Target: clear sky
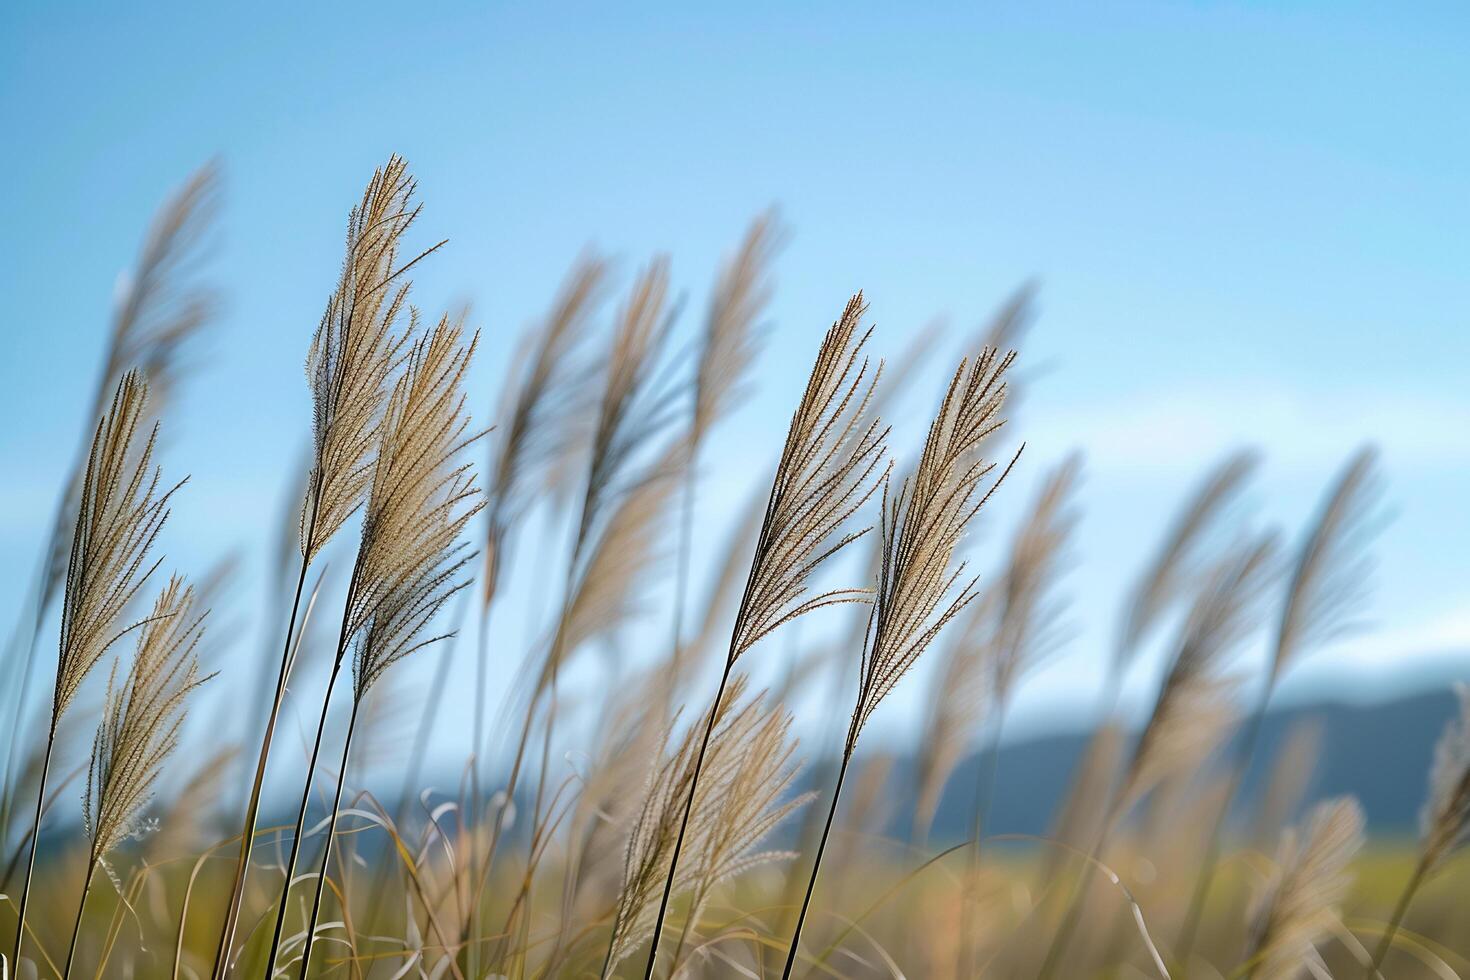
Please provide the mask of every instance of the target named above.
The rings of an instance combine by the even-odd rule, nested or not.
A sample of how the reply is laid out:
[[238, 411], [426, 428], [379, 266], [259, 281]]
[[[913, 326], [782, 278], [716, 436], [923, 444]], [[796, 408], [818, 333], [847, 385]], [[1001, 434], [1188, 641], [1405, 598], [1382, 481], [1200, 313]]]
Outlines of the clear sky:
[[[777, 443], [818, 338], [854, 289], [868, 291], [880, 352], [897, 353], [925, 322], [946, 317], [951, 338], [898, 425], [901, 439], [915, 436], [957, 345], [1023, 280], [1038, 280], [1040, 317], [1022, 356], [1033, 378], [1013, 437], [1030, 443], [1023, 467], [993, 521], [1002, 529], [1047, 464], [1080, 447], [1088, 458], [1076, 568], [1069, 581], [1077, 632], [1061, 658], [1027, 683], [1022, 714], [1043, 722], [1084, 697], [1097, 676], [1122, 584], [1149, 553], [1167, 511], [1206, 464], [1226, 449], [1256, 443], [1267, 455], [1254, 495], [1260, 516], [1296, 531], [1339, 462], [1362, 440], [1381, 444], [1394, 522], [1381, 539], [1372, 631], [1316, 658], [1289, 685], [1300, 696], [1330, 683], [1376, 695], [1403, 678], [1465, 670], [1470, 646], [1470, 148], [1470, 10], [1458, 3], [668, 4], [82, 4], [8, 2], [0, 12], [0, 124], [6, 192], [0, 199], [0, 618], [10, 623], [80, 428], [114, 292], [156, 205], [197, 165], [218, 157], [226, 175], [219, 241], [208, 272], [227, 302], [199, 376], [169, 420], [168, 471], [194, 474], [165, 541], [172, 563], [198, 572], [226, 549], [245, 548], [248, 590], [265, 577], [264, 542], [307, 438], [309, 406], [300, 363], [339, 263], [344, 216], [374, 166], [399, 151], [421, 179], [421, 242], [451, 239], [418, 276], [417, 300], [431, 310], [470, 300], [486, 346], [473, 383], [485, 418], [513, 336], [544, 307], [572, 258], [590, 243], [619, 258], [624, 277], [654, 251], [669, 251], [694, 324], [717, 263], [756, 212], [776, 203], [788, 227], [757, 397], [717, 434], [704, 479], [711, 529], [741, 501]], [[912, 732], [920, 678], [880, 721]], [[239, 629], [252, 631], [250, 599], [237, 603]], [[710, 530], [697, 540], [706, 557], [719, 540]]]

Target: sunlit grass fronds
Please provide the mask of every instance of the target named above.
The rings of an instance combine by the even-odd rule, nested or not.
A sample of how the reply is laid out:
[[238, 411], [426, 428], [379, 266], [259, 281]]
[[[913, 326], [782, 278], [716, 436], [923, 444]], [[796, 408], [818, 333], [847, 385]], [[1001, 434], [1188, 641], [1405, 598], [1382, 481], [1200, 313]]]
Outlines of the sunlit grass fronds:
[[1001, 480], [981, 495], [978, 488], [995, 466], [971, 457], [976, 446], [1003, 423], [999, 415], [1007, 391], [1003, 375], [1015, 357], [988, 350], [957, 370], [929, 432], [917, 468], [895, 494], [883, 493], [882, 558], [871, 618], [870, 638], [863, 651], [859, 695], [844, 750], [850, 754], [868, 718], [954, 616], [977, 596], [975, 579], [962, 582], [966, 563], [954, 564], [955, 553], [976, 513]]
[[135, 370], [122, 377], [107, 414], [99, 420], [82, 482], [77, 515], [64, 582], [57, 671], [21, 900], [12, 962], [19, 961], [47, 781], [59, 721], [85, 679], [110, 646], [125, 630], [118, 625], [128, 605], [158, 565], [148, 563], [148, 553], [168, 516], [167, 502], [179, 485], [160, 491], [160, 472], [151, 466], [157, 434], [156, 423], [139, 447], [134, 441], [148, 401], [148, 385]]
[[1246, 975], [1261, 980], [1290, 980], [1305, 971], [1308, 961], [1316, 957], [1315, 945], [1334, 923], [1352, 880], [1348, 867], [1363, 843], [1364, 816], [1360, 805], [1349, 797], [1322, 802], [1313, 809], [1302, 828], [1286, 830], [1278, 849], [1273, 870], [1252, 901], [1248, 914], [1251, 930], [1246, 957]]
[[[554, 654], [564, 659], [595, 637], [607, 635], [622, 627], [637, 612], [641, 585], [647, 580], [650, 569], [668, 552], [666, 542], [660, 534], [671, 498], [677, 487], [674, 471], [676, 448], [664, 453], [639, 480], [621, 494], [584, 561], [581, 573], [575, 581], [559, 641], [553, 645]], [[558, 666], [548, 662], [546, 672]]]
[[568, 432], [574, 428], [569, 417], [579, 398], [579, 382], [585, 381], [574, 356], [582, 341], [606, 271], [603, 261], [589, 256], [576, 262], [545, 319], [524, 338], [505, 385], [505, 402], [499, 414], [499, 425], [491, 443], [490, 482], [486, 492], [487, 529], [482, 587], [483, 602], [488, 605], [495, 595], [504, 551], [510, 531], [530, 505], [534, 492], [545, 483], [545, 472], [564, 452]]
[[[1036, 317], [1037, 284], [1031, 280], [1021, 283], [971, 336], [965, 343], [964, 350], [981, 350], [990, 349], [1000, 351], [1020, 350], [1024, 348], [1027, 335]], [[1007, 413], [1013, 420], [1020, 407], [1030, 375], [1037, 370], [1034, 365], [1031, 370], [1012, 370], [1008, 376]]]
[[[687, 729], [676, 748], [653, 773], [641, 812], [631, 831], [604, 976], [653, 935], [659, 889], [671, 872], [674, 876], [673, 894], [691, 896], [683, 938], [690, 936], [717, 886], [757, 866], [792, 856], [782, 851], [758, 851], [759, 844], [791, 813], [810, 799], [809, 795], [782, 801], [797, 771], [790, 761], [795, 747], [789, 736], [790, 714], [761, 695], [747, 698], [745, 677], [734, 678], [714, 719], [708, 713]], [[677, 870], [670, 868], [685, 797], [693, 788], [700, 737], [713, 721], [712, 732], [688, 824], [684, 860]]]
[[359, 699], [389, 666], [438, 637], [424, 639], [423, 632], [450, 597], [469, 582], [462, 574], [468, 562], [463, 530], [483, 504], [464, 450], [479, 434], [471, 432], [462, 383], [478, 343], [478, 333], [464, 344], [462, 326], [445, 318], [426, 336], [413, 343], [406, 368], [388, 401], [364, 521], [348, 632], [359, 635], [354, 662], [355, 693]]
[[654, 260], [637, 279], [621, 311], [606, 357], [605, 378], [592, 435], [586, 483], [573, 559], [574, 565], [588, 544], [608, 502], [613, 499], [636, 451], [651, 439], [669, 420], [671, 389], [655, 382], [672, 317], [667, 307], [669, 269], [666, 258]]
[[[388, 667], [445, 636], [424, 634], [450, 597], [470, 584], [465, 571], [474, 556], [465, 552], [464, 528], [484, 504], [464, 452], [481, 434], [471, 432], [463, 384], [479, 335], [464, 344], [462, 326], [443, 317], [430, 333], [415, 340], [388, 402], [381, 425], [372, 480], [365, 505], [360, 543], [332, 679], [341, 665], [345, 642], [355, 637], [353, 665], [353, 704], [337, 774], [335, 799], [327, 821], [326, 843], [300, 960], [300, 976], [307, 975], [334, 846], [336, 825], [354, 736], [365, 697]], [[303, 793], [292, 851], [293, 864], [301, 833], [307, 798]], [[282, 914], [278, 910], [276, 932], [271, 948], [272, 965], [280, 947]], [[312, 754], [313, 765], [320, 747], [326, 703]], [[451, 956], [448, 968], [458, 976], [459, 971]]]
[[1200, 552], [1210, 532], [1239, 496], [1258, 463], [1257, 454], [1248, 451], [1230, 454], [1206, 474], [1174, 519], [1154, 555], [1133, 586], [1125, 603], [1121, 629], [1114, 652], [1112, 669], [1115, 676], [1125, 669], [1162, 615], [1189, 586], [1199, 569]]
[[84, 822], [91, 845], [91, 861], [98, 861], [137, 829], [137, 818], [152, 798], [163, 763], [178, 746], [188, 695], [209, 678], [201, 676], [197, 648], [203, 633], [205, 613], [196, 611], [193, 589], [175, 576], [159, 595], [147, 620], [138, 632], [138, 642], [127, 678], [121, 687], [109, 682], [102, 719], [93, 742], [83, 806]]
[[[735, 665], [742, 654], [782, 625], [823, 606], [865, 599], [866, 589], [838, 589], [807, 598], [807, 582], [817, 568], [867, 531], [842, 532], [848, 521], [877, 490], [887, 431], [866, 412], [882, 367], [872, 372], [862, 352], [871, 330], [859, 338], [855, 335], [865, 308], [860, 293], [849, 301], [840, 319], [827, 331], [785, 440], [737, 613], [713, 710], [722, 703]], [[674, 885], [699, 778], [711, 740], [715, 715], [711, 712], [695, 760], [691, 791], [686, 795], [645, 970], [645, 980], [653, 976], [661, 930]]]
[[1333, 639], [1353, 626], [1367, 593], [1367, 581], [1371, 558], [1362, 551], [1375, 528], [1372, 520], [1379, 489], [1373, 449], [1359, 450], [1332, 485], [1294, 560], [1283, 607], [1278, 623], [1268, 672], [1231, 762], [1231, 773], [1223, 802], [1213, 820], [1199, 879], [1188, 909], [1177, 954], [1183, 960], [1188, 958], [1216, 868], [1226, 816], [1256, 748], [1265, 714], [1276, 684], [1291, 662], [1307, 649]]
[[168, 501], [180, 484], [160, 490], [160, 472], [151, 466], [158, 431], [156, 424], [139, 446], [134, 443], [139, 423], [146, 409], [149, 387], [138, 372], [128, 372], [119, 383], [111, 407], [98, 425], [82, 486], [77, 522], [64, 584], [59, 656], [53, 704], [53, 721], [65, 711], [83, 681], [119, 634], [118, 620], [158, 563], [148, 564], [148, 553], [168, 516]]
[[749, 227], [736, 253], [725, 263], [715, 287], [704, 324], [694, 381], [694, 406], [691, 442], [697, 445], [717, 420], [743, 398], [745, 377], [758, 351], [758, 322], [771, 298], [770, 267], [784, 236], [774, 211], [760, 215]]
[[[765, 694], [758, 695], [734, 718], [729, 730], [711, 752], [695, 806], [696, 812], [707, 809], [713, 812], [712, 824], [689, 855], [697, 874], [692, 886], [684, 933], [696, 928], [717, 886], [756, 866], [797, 856], [786, 851], [759, 851], [755, 849], [789, 816], [816, 796], [808, 793], [783, 801], [800, 768], [791, 761], [797, 744], [790, 736], [791, 715], [784, 707], [767, 703]], [[672, 969], [677, 970], [680, 953], [676, 948]]]
[[914, 835], [921, 842], [926, 839], [949, 777], [968, 751], [976, 723], [990, 716], [995, 697], [991, 683], [994, 673], [990, 660], [997, 648], [988, 640], [991, 623], [990, 601], [997, 594], [992, 590], [986, 592], [967, 610], [959, 628], [951, 632], [942, 652], [942, 661], [932, 680], [924, 733], [920, 746], [914, 820]]
[[1429, 793], [1420, 817], [1422, 848], [1426, 866], [1430, 872], [1441, 867], [1453, 850], [1470, 838], [1470, 686], [1458, 685], [1457, 690], [1459, 701], [1459, 716], [1449, 723], [1436, 745], [1429, 781]]
[[1009, 466], [983, 494], [979, 487], [995, 466], [984, 462], [977, 451], [981, 443], [1004, 423], [999, 416], [1006, 396], [1005, 373], [1016, 356], [987, 349], [972, 361], [960, 363], [930, 428], [915, 472], [890, 496], [888, 474], [883, 479], [880, 559], [877, 583], [862, 651], [858, 695], [845, 740], [837, 782], [783, 970], [783, 979], [790, 978], [845, 778], [860, 735], [872, 713], [953, 618], [977, 596], [976, 579], [964, 580], [965, 564], [954, 556], [973, 519], [1010, 470]]
[[603, 978], [655, 933], [655, 909], [665, 880], [673, 878], [673, 892], [681, 893], [697, 879], [699, 868], [691, 863], [679, 869], [672, 866], [681, 829], [689, 834], [692, 842], [702, 840], [711, 828], [713, 815], [709, 810], [690, 807], [686, 818], [685, 801], [693, 798], [701, 745], [699, 735], [713, 731], [713, 743], [718, 746], [727, 732], [746, 683], [743, 675], [730, 682], [728, 696], [687, 729], [671, 754], [659, 753], [660, 762], [650, 772], [641, 810], [633, 824], [625, 852], [623, 879], [614, 916], [609, 948], [602, 971]]
[[[107, 346], [88, 418], [101, 417], [123, 373], [134, 369], [149, 387], [151, 411], [155, 414], [166, 404], [180, 380], [180, 369], [205, 326], [214, 318], [219, 303], [214, 291], [195, 280], [218, 210], [220, 179], [217, 165], [209, 164], [196, 171], [156, 214], [136, 263], [126, 279], [108, 334]], [[70, 480], [52, 537], [50, 569], [43, 593], [42, 608], [64, 577], [69, 541], [84, 473], [80, 461]]]
[[1364, 448], [1354, 455], [1333, 483], [1296, 556], [1272, 656], [1270, 681], [1275, 681], [1294, 659], [1308, 648], [1329, 641], [1357, 624], [1367, 592], [1367, 580], [1372, 560], [1363, 550], [1376, 527], [1374, 511], [1382, 493], [1374, 449]]
[[1231, 718], [1230, 695], [1236, 683], [1226, 672], [1228, 658], [1260, 623], [1262, 598], [1277, 574], [1278, 543], [1275, 534], [1267, 534], [1238, 543], [1213, 569], [1195, 597], [1148, 720], [1135, 745], [1120, 799], [1129, 800], [1149, 789], [1181, 760], [1195, 758], [1201, 747], [1218, 739]]
[[840, 319], [827, 331], [804, 393], [791, 422], [768, 503], [727, 660], [730, 664], [781, 625], [825, 605], [863, 599], [864, 590], [842, 588], [806, 598], [808, 580], [819, 566], [866, 531], [840, 533], [847, 522], [875, 491], [885, 449], [886, 431], [878, 420], [863, 421], [882, 367], [870, 372], [868, 359], [861, 354], [872, 331], [856, 336], [865, 307], [860, 293], [849, 301]]
[[209, 678], [201, 677], [198, 653], [206, 613], [196, 612], [194, 591], [176, 575], [161, 592], [140, 632], [128, 676], [121, 686], [116, 685], [116, 666], [109, 681], [101, 719], [92, 746], [83, 803], [84, 828], [89, 839], [88, 864], [66, 966], [68, 975], [75, 956], [83, 912], [96, 868], [106, 865], [107, 855], [126, 839], [144, 830], [139, 818], [152, 799], [164, 762], [178, 747], [188, 696]]
[[1058, 640], [1065, 605], [1054, 593], [1068, 557], [1067, 546], [1077, 520], [1075, 497], [1082, 469], [1081, 455], [1072, 454], [1048, 474], [1036, 498], [1014, 538], [1001, 580], [996, 584], [997, 600], [993, 689], [998, 700], [1005, 703], [1018, 679], [1051, 651]]
[[305, 367], [314, 406], [312, 487], [302, 519], [302, 554], [309, 563], [362, 502], [372, 479], [372, 456], [391, 374], [402, 357], [406, 336], [394, 336], [394, 326], [406, 303], [409, 285], [402, 276], [433, 248], [404, 263], [399, 262], [400, 240], [418, 216], [420, 207], [412, 202], [416, 184], [402, 158], [395, 156], [376, 172], [349, 217], [345, 258], [340, 279], [313, 338]]
[[161, 405], [171, 397], [191, 342], [215, 314], [219, 301], [214, 291], [193, 278], [206, 253], [219, 208], [221, 181], [219, 165], [210, 162], [194, 172], [163, 206], [154, 219], [114, 316], [109, 342], [107, 382], [130, 365], [137, 365], [148, 381], [154, 398]]
[[1323, 725], [1320, 719], [1308, 719], [1296, 723], [1286, 733], [1282, 746], [1276, 753], [1269, 777], [1260, 793], [1253, 836], [1258, 841], [1272, 840], [1297, 811], [1311, 786], [1323, 747]]
[[1397, 936], [1404, 917], [1424, 882], [1444, 866], [1452, 853], [1470, 837], [1470, 687], [1462, 684], [1456, 687], [1459, 703], [1458, 715], [1447, 725], [1436, 746], [1429, 778], [1429, 793], [1420, 814], [1420, 854], [1414, 869], [1400, 894], [1396, 906], [1375, 950], [1365, 980], [1374, 980]]

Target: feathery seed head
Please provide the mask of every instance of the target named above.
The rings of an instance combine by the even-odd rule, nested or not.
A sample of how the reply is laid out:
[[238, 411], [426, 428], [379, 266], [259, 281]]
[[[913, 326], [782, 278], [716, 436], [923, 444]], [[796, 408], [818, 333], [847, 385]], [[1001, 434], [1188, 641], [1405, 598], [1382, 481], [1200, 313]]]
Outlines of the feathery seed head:
[[1470, 838], [1470, 686], [1459, 684], [1456, 689], [1459, 701], [1459, 716], [1450, 722], [1436, 745], [1433, 764], [1431, 769], [1429, 794], [1420, 816], [1422, 845], [1426, 868], [1431, 871], [1440, 866], [1453, 850]]
[[1301, 830], [1289, 829], [1283, 834], [1273, 871], [1252, 901], [1246, 917], [1252, 929], [1246, 958], [1256, 964], [1253, 975], [1265, 980], [1290, 980], [1300, 974], [1315, 953], [1315, 943], [1331, 926], [1352, 882], [1348, 867], [1363, 843], [1364, 816], [1361, 806], [1351, 797], [1325, 801], [1314, 808]]
[[545, 320], [524, 338], [505, 385], [506, 399], [499, 416], [498, 437], [494, 440], [487, 497], [487, 526], [482, 602], [488, 606], [495, 596], [503, 553], [512, 528], [529, 505], [535, 489], [547, 482], [546, 476], [566, 454], [582, 386], [576, 355], [607, 270], [602, 260], [588, 256], [575, 264]]
[[865, 308], [860, 292], [849, 301], [840, 319], [826, 333], [801, 401], [793, 416], [772, 487], [728, 655], [729, 665], [781, 625], [816, 609], [836, 603], [862, 601], [867, 590], [839, 589], [806, 598], [808, 580], [818, 567], [867, 531], [841, 533], [841, 529], [874, 493], [881, 478], [887, 431], [878, 420], [867, 420], [867, 409], [883, 365], [872, 371], [862, 351], [872, 331], [856, 336]]
[[140, 446], [134, 446], [134, 437], [148, 400], [148, 387], [138, 371], [130, 371], [121, 378], [108, 413], [99, 421], [83, 477], [76, 523], [64, 582], [58, 665], [53, 705], [53, 725], [69, 705], [83, 681], [121, 632], [117, 624], [125, 609], [158, 564], [147, 565], [149, 551], [168, 516], [167, 502], [182, 483], [160, 491], [160, 472], [151, 466], [157, 433], [156, 424]]
[[91, 860], [98, 861], [136, 830], [138, 817], [151, 800], [163, 762], [176, 749], [189, 695], [209, 677], [201, 677], [197, 654], [205, 613], [196, 613], [194, 591], [175, 576], [160, 594], [147, 621], [140, 627], [136, 652], [127, 678], [121, 687], [116, 685], [116, 665], [109, 681], [102, 719], [94, 738], [83, 805], [84, 821], [91, 844]]
[[784, 236], [774, 211], [765, 213], [752, 222], [736, 254], [725, 265], [716, 284], [705, 322], [695, 377], [694, 415], [690, 442], [698, 444], [713, 424], [743, 396], [742, 382], [758, 351], [757, 322], [770, 300], [769, 268]]
[[977, 596], [976, 579], [964, 581], [965, 563], [954, 564], [954, 555], [977, 512], [1004, 479], [1010, 467], [981, 495], [979, 486], [995, 466], [978, 458], [977, 446], [1004, 423], [999, 416], [1006, 395], [1005, 373], [1014, 360], [1014, 352], [1001, 356], [989, 348], [972, 361], [960, 363], [930, 429], [917, 467], [896, 494], [890, 494], [887, 475], [883, 480], [880, 570], [861, 665], [859, 696], [847, 737], [846, 751], [850, 753], [870, 715], [950, 621]]
[[1228, 456], [1207, 473], [1174, 520], [1151, 561], [1133, 587], [1125, 608], [1123, 627], [1114, 651], [1112, 668], [1116, 673], [1126, 668], [1162, 615], [1189, 585], [1198, 572], [1199, 553], [1209, 533], [1239, 495], [1259, 462], [1255, 452], [1237, 452]]
[[1073, 505], [1081, 471], [1081, 456], [1073, 453], [1047, 476], [1028, 516], [1015, 536], [1001, 582], [997, 583], [998, 606], [993, 665], [993, 687], [999, 700], [1005, 701], [1017, 679], [1049, 652], [1056, 639], [1056, 626], [1063, 614], [1062, 604], [1052, 594], [1067, 557], [1067, 545], [1078, 516]]
[[394, 386], [381, 426], [381, 439], [364, 515], [358, 568], [354, 576], [349, 632], [358, 634], [354, 662], [355, 695], [360, 699], [381, 673], [398, 660], [443, 637], [423, 638], [422, 634], [449, 598], [469, 582], [462, 574], [472, 558], [461, 535], [466, 525], [483, 505], [470, 463], [462, 461], [463, 452], [481, 433], [471, 433], [462, 383], [479, 339], [477, 333], [464, 345], [461, 325], [445, 319], [412, 346], [405, 371]]
[[1237, 680], [1225, 674], [1226, 661], [1259, 623], [1263, 599], [1278, 570], [1278, 542], [1275, 533], [1241, 541], [1217, 563], [1201, 587], [1186, 618], [1178, 644], [1149, 719], [1135, 747], [1125, 784], [1125, 800], [1152, 787], [1181, 760], [1190, 760], [1221, 736], [1233, 713], [1231, 698]]
[[310, 491], [302, 518], [301, 545], [304, 558], [310, 562], [363, 501], [373, 476], [372, 453], [376, 446], [391, 374], [400, 364], [409, 334], [395, 336], [392, 331], [405, 306], [410, 286], [403, 274], [439, 245], [404, 263], [399, 262], [399, 242], [420, 212], [412, 202], [416, 185], [402, 158], [395, 156], [376, 172], [349, 217], [345, 259], [339, 281], [313, 338], [305, 368], [314, 403], [314, 454]]
[[[716, 885], [758, 865], [792, 856], [783, 852], [757, 852], [753, 849], [785, 818], [811, 798], [807, 795], [779, 803], [796, 774], [790, 762], [795, 747], [789, 738], [790, 714], [767, 703], [765, 694], [746, 699], [747, 678], [735, 676], [717, 710], [713, 732], [691, 808], [684, 853], [674, 875], [673, 894], [693, 892], [695, 917]], [[626, 854], [623, 884], [615, 914], [609, 971], [651, 937], [662, 887], [669, 870], [685, 801], [693, 785], [701, 736], [710, 721], [708, 711], [685, 731], [677, 748], [652, 772], [642, 810], [632, 829]]]
[[1381, 481], [1377, 472], [1376, 451], [1366, 447], [1353, 456], [1330, 488], [1296, 558], [1285, 605], [1281, 614], [1271, 667], [1271, 681], [1275, 681], [1295, 657], [1308, 648], [1325, 643], [1353, 628], [1360, 607], [1367, 596], [1371, 559], [1363, 550], [1377, 527], [1374, 510], [1381, 496]]

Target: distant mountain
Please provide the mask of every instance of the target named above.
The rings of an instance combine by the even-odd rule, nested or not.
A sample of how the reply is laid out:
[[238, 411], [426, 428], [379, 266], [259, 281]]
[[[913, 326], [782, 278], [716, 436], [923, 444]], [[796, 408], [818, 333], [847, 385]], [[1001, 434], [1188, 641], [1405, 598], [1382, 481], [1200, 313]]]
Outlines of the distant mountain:
[[[1457, 708], [1453, 692], [1441, 690], [1370, 705], [1328, 701], [1269, 712], [1264, 722], [1260, 750], [1242, 788], [1239, 805], [1249, 807], [1289, 731], [1301, 721], [1321, 724], [1321, 752], [1306, 795], [1307, 800], [1351, 793], [1363, 803], [1372, 833], [1391, 835], [1415, 834], [1419, 809], [1425, 796], [1433, 746]], [[1069, 734], [1031, 739], [1003, 746], [986, 834], [1045, 834], [1072, 778], [1075, 765], [1087, 742], [1087, 735]], [[962, 840], [969, 832], [970, 811], [980, 759], [974, 755], [960, 765], [947, 786], [930, 838], [936, 843]], [[913, 799], [913, 760], [895, 767], [890, 787], [899, 801]], [[893, 834], [907, 834], [909, 817], [899, 804]]]

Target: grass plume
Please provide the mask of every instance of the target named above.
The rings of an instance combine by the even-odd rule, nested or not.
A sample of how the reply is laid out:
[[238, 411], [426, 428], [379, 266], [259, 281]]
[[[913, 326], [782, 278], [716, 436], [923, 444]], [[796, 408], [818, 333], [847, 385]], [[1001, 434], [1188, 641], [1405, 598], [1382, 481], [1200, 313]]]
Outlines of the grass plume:
[[99, 420], [81, 485], [77, 515], [64, 582], [56, 678], [20, 903], [12, 961], [19, 963], [46, 788], [59, 721], [85, 679], [115, 641], [134, 626], [119, 625], [128, 606], [158, 565], [149, 561], [149, 553], [169, 515], [168, 502], [181, 483], [165, 488], [153, 463], [157, 424], [137, 443], [139, 425], [148, 405], [148, 385], [137, 371], [130, 371], [120, 380], [107, 414]]

